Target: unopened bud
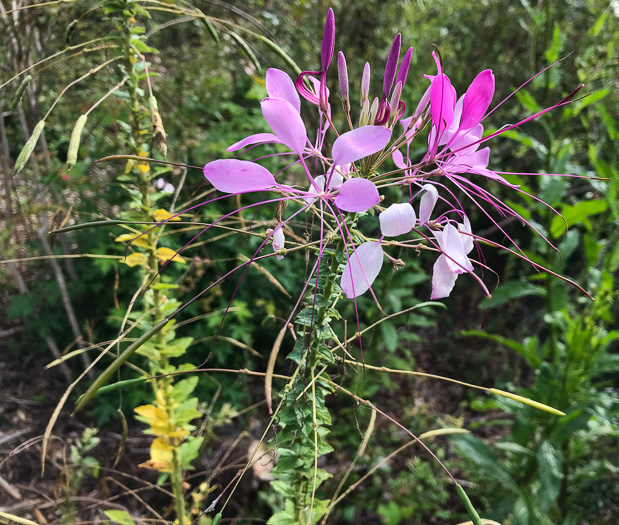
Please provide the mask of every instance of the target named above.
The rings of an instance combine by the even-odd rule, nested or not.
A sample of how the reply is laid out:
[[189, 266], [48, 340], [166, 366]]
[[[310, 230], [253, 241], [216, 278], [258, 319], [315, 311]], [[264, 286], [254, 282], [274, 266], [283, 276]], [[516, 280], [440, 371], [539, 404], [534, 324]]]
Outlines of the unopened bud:
[[379, 101], [377, 97], [375, 97], [371, 107], [370, 110], [369, 120], [370, 122], [374, 122], [376, 120], [376, 116], [379, 108]]
[[403, 58], [401, 65], [396, 78], [396, 87], [398, 82], [401, 82], [402, 86], [405, 86], [407, 77], [410, 67], [412, 58], [413, 48], [409, 47]]
[[341, 94], [344, 110], [345, 112], [349, 112], [350, 108], [349, 95], [349, 85], [348, 80], [347, 67], [345, 57], [341, 50], [338, 54], [338, 73], [340, 93]]
[[321, 63], [322, 71], [326, 72], [330, 65], [333, 57], [335, 37], [335, 29], [334, 14], [332, 8], [329, 8], [326, 20], [322, 43], [321, 56]]
[[390, 110], [390, 115], [397, 115], [398, 113], [400, 100], [402, 92], [402, 88], [403, 86], [401, 82], [398, 82], [395, 87], [389, 104]]
[[367, 125], [369, 122], [370, 107], [369, 100], [365, 98], [362, 108], [359, 121], [359, 126], [361, 127]]
[[401, 45], [401, 36], [399, 32], [395, 38], [386, 63], [383, 87], [383, 97], [388, 97], [394, 82], [399, 56]]
[[361, 85], [361, 103], [362, 108], [364, 106], [365, 102], [369, 100], [370, 73], [370, 65], [366, 62], [363, 73]]

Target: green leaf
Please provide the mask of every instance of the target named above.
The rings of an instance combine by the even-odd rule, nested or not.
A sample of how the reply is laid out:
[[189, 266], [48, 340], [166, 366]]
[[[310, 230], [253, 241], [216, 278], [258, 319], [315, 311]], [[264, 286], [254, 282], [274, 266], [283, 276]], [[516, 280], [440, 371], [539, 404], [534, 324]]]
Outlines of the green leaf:
[[134, 525], [134, 522], [132, 518], [126, 511], [122, 510], [109, 510], [104, 512], [104, 514], [115, 523], [119, 523], [121, 525]]
[[188, 346], [193, 342], [193, 337], [185, 337], [183, 338], [175, 339], [166, 345], [165, 349], [161, 351], [161, 353], [170, 357], [178, 357], [184, 355]]
[[189, 468], [192, 461], [196, 459], [199, 455], [200, 447], [203, 441], [203, 437], [190, 437], [180, 445], [179, 450], [180, 457], [183, 468]]
[[289, 514], [285, 511], [281, 511], [276, 513], [267, 521], [267, 525], [299, 525], [292, 515]]
[[141, 53], [158, 53], [159, 51], [153, 48], [152, 48], [146, 44], [136, 36], [136, 37], [131, 39], [131, 44]]
[[538, 475], [540, 482], [540, 489], [537, 495], [537, 503], [539, 510], [543, 513], [547, 512], [553, 504], [558, 496], [560, 490], [561, 482], [564, 476], [562, 468], [562, 462], [563, 458], [561, 452], [557, 449], [548, 441], [543, 441], [537, 451]]
[[481, 467], [482, 474], [497, 481], [510, 490], [514, 492], [518, 492], [518, 487], [507, 471], [499, 464], [489, 447], [484, 442], [472, 435], [457, 434], [450, 437], [455, 449], [462, 455], [468, 458]]
[[542, 297], [546, 295], [546, 290], [539, 286], [533, 284], [520, 281], [509, 281], [500, 285], [492, 294], [492, 298], [486, 298], [480, 303], [480, 308], [484, 309], [489, 308], [494, 308], [516, 299], [533, 295]]
[[172, 397], [176, 402], [181, 403], [185, 401], [197, 386], [199, 379], [196, 375], [182, 380], [175, 384], [172, 393]]
[[594, 215], [602, 213], [606, 210], [608, 206], [607, 201], [599, 199], [595, 200], [583, 201], [571, 206], [564, 206], [561, 212], [561, 216], [555, 216], [552, 221], [550, 231], [554, 238], [558, 237], [564, 233], [566, 228], [579, 223], [583, 223], [590, 232], [593, 228], [587, 219]]

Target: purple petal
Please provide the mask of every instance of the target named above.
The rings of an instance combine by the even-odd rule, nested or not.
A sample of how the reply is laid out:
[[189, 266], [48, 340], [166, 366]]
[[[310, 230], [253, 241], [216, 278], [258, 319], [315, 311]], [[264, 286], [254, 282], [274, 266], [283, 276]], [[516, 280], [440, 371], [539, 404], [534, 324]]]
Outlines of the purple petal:
[[354, 162], [384, 149], [391, 137], [391, 132], [388, 128], [381, 126], [363, 126], [363, 127], [352, 130], [342, 134], [334, 141], [332, 152], [334, 164], [346, 164]]
[[478, 74], [469, 87], [465, 95], [462, 112], [462, 116], [460, 124], [460, 129], [469, 129], [480, 123], [488, 108], [492, 100], [495, 87], [495, 80], [491, 70], [487, 69]]
[[303, 154], [304, 149], [307, 139], [307, 135], [304, 123], [299, 113], [292, 104], [285, 100], [280, 98], [265, 98], [261, 103], [261, 107], [264, 118], [275, 134], [283, 143], [300, 156]]
[[476, 169], [485, 169], [489, 162], [489, 148], [482, 148], [484, 149], [464, 155], [456, 155], [450, 159], [450, 160], [444, 168], [452, 173], [467, 172]]
[[225, 193], [236, 193], [265, 190], [277, 185], [273, 176], [267, 169], [260, 165], [253, 162], [233, 159], [219, 159], [208, 164], [203, 168], [204, 175], [209, 182], [218, 190]]
[[335, 30], [334, 14], [332, 8], [329, 8], [326, 19], [322, 42], [321, 55], [321, 63], [322, 71], [326, 72], [332, 60], [334, 52]]
[[431, 85], [430, 100], [433, 123], [440, 136], [445, 129], [449, 128], [453, 121], [456, 101], [455, 91], [450, 82], [447, 76], [443, 74], [439, 74], [433, 80]]
[[344, 182], [341, 187], [339, 194], [334, 199], [335, 204], [342, 210], [348, 212], [363, 212], [368, 210], [378, 203], [380, 199], [380, 195], [376, 186], [373, 182], [367, 179], [359, 178], [353, 178]]
[[282, 143], [274, 134], [270, 133], [260, 133], [258, 134], [251, 135], [232, 145], [227, 148], [227, 151], [230, 152], [236, 151], [243, 148], [248, 145], [263, 143]]
[[443, 253], [447, 255], [447, 264], [449, 268], [453, 273], [460, 274], [466, 271], [473, 272], [473, 267], [465, 252], [462, 236], [453, 224], [447, 224], [442, 232], [435, 232], [435, 236]]
[[412, 58], [413, 48], [409, 47], [403, 58], [401, 65], [396, 78], [396, 83], [401, 82], [403, 87], [405, 85], [411, 62]]
[[432, 285], [431, 299], [433, 300], [448, 297], [453, 289], [458, 275], [452, 272], [449, 268], [447, 264], [448, 259], [442, 254], [436, 261], [433, 268]]
[[383, 98], [388, 97], [392, 87], [395, 78], [396, 70], [399, 59], [401, 44], [401, 35], [399, 32], [394, 39], [386, 64], [383, 87]]
[[385, 237], [394, 237], [408, 233], [412, 230], [416, 222], [416, 214], [411, 204], [407, 202], [405, 203], [394, 203], [382, 212], [379, 217], [381, 232]]
[[438, 199], [438, 191], [434, 186], [430, 184], [425, 184], [421, 189], [426, 191], [422, 196], [420, 202], [419, 216], [419, 220], [420, 224], [424, 224], [428, 222]]
[[283, 99], [287, 101], [300, 113], [301, 107], [300, 97], [291, 78], [283, 71], [271, 67], [267, 72], [266, 77], [266, 89], [269, 97], [274, 97]]
[[392, 155], [392, 159], [394, 163], [397, 167], [401, 169], [405, 169], [409, 167], [405, 161], [403, 155], [400, 151], [396, 149], [396, 150], [393, 151]]
[[360, 296], [368, 290], [380, 272], [383, 262], [383, 251], [379, 242], [366, 242], [357, 247], [350, 257], [342, 272], [341, 285], [343, 291], [349, 299]]

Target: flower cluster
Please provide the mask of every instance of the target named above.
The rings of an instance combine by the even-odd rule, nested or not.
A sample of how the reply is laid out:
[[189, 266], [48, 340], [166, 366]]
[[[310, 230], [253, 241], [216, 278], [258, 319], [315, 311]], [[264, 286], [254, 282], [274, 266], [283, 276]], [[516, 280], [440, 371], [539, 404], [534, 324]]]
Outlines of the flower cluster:
[[[490, 149], [482, 145], [497, 134], [517, 126], [564, 103], [567, 99], [524, 120], [485, 137], [482, 123], [488, 115], [496, 86], [492, 70], [481, 71], [459, 98], [435, 53], [436, 75], [423, 75], [429, 86], [409, 117], [402, 95], [409, 73], [413, 49], [409, 47], [400, 62], [401, 36], [396, 35], [386, 63], [381, 96], [370, 101], [370, 65], [365, 65], [360, 85], [360, 111], [357, 128], [352, 125], [348, 72], [344, 55], [340, 52], [337, 59], [340, 94], [349, 129], [340, 134], [333, 123], [326, 77], [334, 57], [335, 25], [331, 8], [327, 16], [322, 44], [321, 71], [304, 71], [294, 81], [282, 70], [269, 69], [266, 76], [267, 97], [261, 102], [262, 115], [273, 132], [251, 135], [229, 147], [228, 152], [247, 151], [266, 143], [281, 144], [290, 150], [295, 160], [289, 166], [299, 166], [307, 177], [308, 189], [282, 184], [265, 168], [253, 160], [219, 159], [204, 166], [204, 176], [219, 191], [228, 194], [269, 191], [278, 193], [279, 197], [265, 202], [298, 201], [302, 208], [267, 232], [279, 260], [285, 253], [284, 224], [303, 210], [315, 213], [321, 218], [320, 254], [325, 244], [323, 223], [326, 215], [334, 222], [337, 236], [346, 247], [347, 261], [341, 275], [341, 287], [347, 298], [355, 298], [369, 290], [381, 270], [386, 255], [383, 246], [423, 247], [439, 254], [434, 264], [431, 297], [435, 299], [449, 296], [459, 274], [468, 273], [489, 293], [479, 276], [469, 255], [480, 238], [473, 233], [468, 216], [459, 199], [464, 196], [475, 204], [509, 240], [508, 235], [492, 216], [513, 217], [526, 224], [525, 219], [490, 192], [491, 184], [503, 184], [521, 192], [500, 174], [488, 168]], [[360, 214], [376, 214], [381, 236], [371, 240], [349, 227]], [[310, 140], [302, 114], [301, 97], [316, 107], [320, 124], [314, 141]], [[380, 192], [393, 185], [402, 189], [403, 201], [386, 204]], [[427, 150], [420, 160], [411, 158], [411, 144], [425, 135], [427, 130]], [[381, 172], [381, 165], [391, 160], [398, 169]]]

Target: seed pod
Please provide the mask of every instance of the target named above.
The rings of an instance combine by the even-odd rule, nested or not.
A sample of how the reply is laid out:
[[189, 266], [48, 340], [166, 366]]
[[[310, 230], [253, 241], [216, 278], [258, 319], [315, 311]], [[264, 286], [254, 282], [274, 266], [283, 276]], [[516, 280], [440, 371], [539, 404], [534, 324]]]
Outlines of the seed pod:
[[75, 125], [71, 135], [69, 147], [67, 157], [67, 170], [71, 171], [77, 161], [77, 157], [80, 144], [81, 136], [87, 120], [87, 114], [82, 114], [78, 119]]
[[15, 175], [19, 174], [32, 154], [40, 136], [43, 131], [45, 125], [45, 121], [41, 120], [35, 127], [31, 136], [21, 151], [16, 161], [14, 168], [14, 173]]
[[78, 23], [78, 19], [74, 19], [68, 26], [65, 33], [65, 41], [68, 46], [71, 42], [71, 38], [72, 34]]
[[32, 75], [28, 75], [23, 79], [13, 97], [10, 103], [10, 108], [12, 109], [16, 108], [22, 97], [24, 93], [26, 88], [32, 79]]
[[215, 29], [215, 28], [209, 19], [200, 9], [194, 8], [196, 12], [202, 15], [199, 20], [205, 27], [217, 45], [221, 44], [220, 43], [220, 39], [218, 34]]
[[166, 135], [161, 116], [159, 112], [156, 98], [152, 94], [149, 98], [149, 104], [150, 108], [152, 125], [153, 125], [154, 141], [155, 145], [160, 149], [164, 157], [167, 157], [167, 144]]
[[219, 525], [220, 522], [222, 518], [222, 514], [220, 513], [218, 513], [214, 518], [211, 525]]
[[245, 40], [237, 34], [233, 32], [228, 32], [229, 36], [238, 44], [252, 62], [255, 68], [259, 71], [261, 70], [261, 66], [255, 54]]

